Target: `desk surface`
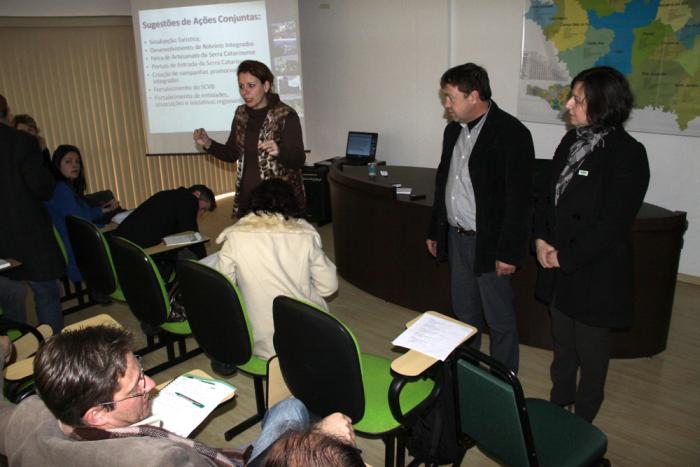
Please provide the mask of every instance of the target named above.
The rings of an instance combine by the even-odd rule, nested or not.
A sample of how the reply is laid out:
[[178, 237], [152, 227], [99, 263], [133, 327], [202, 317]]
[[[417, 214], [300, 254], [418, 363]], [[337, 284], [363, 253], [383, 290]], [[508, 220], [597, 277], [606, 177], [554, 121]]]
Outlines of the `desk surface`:
[[[163, 243], [156, 245], [144, 249], [145, 253], [151, 256], [162, 253], [181, 249], [190, 247], [190, 246], [199, 244], [209, 242], [209, 238], [201, 234], [201, 240], [187, 243], [183, 244], [172, 245], [168, 246]], [[186, 231], [172, 235], [176, 235], [193, 234], [193, 231]]]
[[4, 272], [9, 271], [13, 269], [22, 265], [22, 263], [12, 258], [1, 258], [3, 259], [8, 262], [9, 262], [9, 266], [8, 266], [4, 268], [0, 269], [0, 272]]

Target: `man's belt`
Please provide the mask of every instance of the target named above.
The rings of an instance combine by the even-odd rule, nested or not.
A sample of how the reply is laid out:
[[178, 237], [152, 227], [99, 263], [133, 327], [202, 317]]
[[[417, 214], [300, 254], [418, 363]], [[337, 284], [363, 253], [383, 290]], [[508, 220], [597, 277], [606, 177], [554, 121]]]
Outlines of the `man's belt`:
[[458, 234], [466, 236], [474, 236], [476, 235], [476, 231], [474, 230], [469, 230], [465, 229], [458, 225], [456, 228]]

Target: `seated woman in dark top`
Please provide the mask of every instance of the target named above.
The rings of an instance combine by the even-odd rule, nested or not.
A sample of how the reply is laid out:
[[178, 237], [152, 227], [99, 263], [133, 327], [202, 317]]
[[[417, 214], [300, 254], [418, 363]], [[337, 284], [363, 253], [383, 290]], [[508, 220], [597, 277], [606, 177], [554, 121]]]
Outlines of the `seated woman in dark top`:
[[67, 274], [70, 280], [76, 282], [83, 281], [75, 261], [66, 226], [65, 217], [70, 215], [81, 217], [96, 223], [101, 226], [103, 216], [116, 210], [119, 206], [119, 202], [114, 199], [104, 202], [101, 206], [91, 207], [85, 199], [86, 182], [84, 174], [84, 169], [80, 152], [77, 147], [69, 145], [60, 145], [53, 154], [51, 168], [58, 182], [51, 199], [45, 203], [65, 246], [68, 259]]

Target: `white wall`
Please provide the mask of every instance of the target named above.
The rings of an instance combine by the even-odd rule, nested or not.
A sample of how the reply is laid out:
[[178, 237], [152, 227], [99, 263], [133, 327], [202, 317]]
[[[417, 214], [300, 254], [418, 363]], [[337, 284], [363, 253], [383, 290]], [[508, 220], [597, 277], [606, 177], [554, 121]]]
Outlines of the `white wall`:
[[[307, 140], [315, 158], [343, 154], [346, 131], [353, 129], [379, 130], [380, 158], [397, 165], [437, 167], [444, 120], [437, 96], [440, 75], [449, 66], [470, 61], [485, 65], [490, 75], [494, 99], [503, 109], [516, 114], [524, 1], [502, 0], [451, 0], [424, 2], [402, 2], [398, 0], [354, 1], [300, 0], [300, 12], [307, 120]], [[672, 210], [687, 211], [689, 224], [681, 257], [680, 272], [700, 276], [700, 168], [699, 138], [633, 132], [634, 137], [645, 145], [649, 156], [651, 179], [646, 201]], [[564, 126], [525, 122], [532, 132], [537, 158], [551, 158], [564, 132]], [[356, 68], [361, 63], [369, 64], [367, 68]]]
[[[306, 138], [312, 161], [343, 154], [347, 130], [376, 131], [380, 132], [378, 156], [392, 164], [437, 167], [444, 122], [438, 96], [439, 77], [448, 66], [470, 61], [483, 65], [489, 70], [495, 101], [508, 112], [516, 113], [517, 91], [522, 34], [523, 0], [299, 0], [307, 131]], [[652, 177], [646, 201], [673, 210], [688, 211], [689, 226], [681, 259], [680, 272], [700, 277], [700, 167], [699, 138], [643, 133], [632, 133], [648, 150]], [[129, 0], [103, 0], [88, 2], [81, 0], [1, 0], [0, 16], [51, 16], [130, 15]], [[533, 134], [537, 157], [550, 158], [564, 131], [562, 126], [525, 122]]]

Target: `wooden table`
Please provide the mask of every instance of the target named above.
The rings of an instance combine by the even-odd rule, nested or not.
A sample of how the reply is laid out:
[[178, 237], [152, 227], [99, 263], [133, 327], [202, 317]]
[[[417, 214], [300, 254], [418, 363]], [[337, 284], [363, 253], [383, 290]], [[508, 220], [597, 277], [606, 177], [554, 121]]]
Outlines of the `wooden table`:
[[13, 269], [22, 265], [22, 263], [12, 258], [1, 258], [10, 263], [10, 265], [2, 269], [0, 269], [0, 272], [5, 272]]

